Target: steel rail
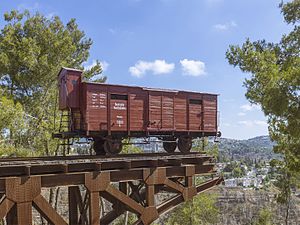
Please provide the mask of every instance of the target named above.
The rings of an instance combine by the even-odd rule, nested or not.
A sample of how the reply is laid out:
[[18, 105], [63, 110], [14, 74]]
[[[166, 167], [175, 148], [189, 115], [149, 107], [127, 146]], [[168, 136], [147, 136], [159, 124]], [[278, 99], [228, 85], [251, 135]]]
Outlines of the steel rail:
[[141, 158], [162, 157], [183, 157], [198, 156], [200, 155], [204, 157], [209, 155], [203, 153], [195, 152], [183, 153], [177, 152], [171, 153], [167, 153], [163, 152], [161, 153], [135, 153], [129, 154], [107, 155], [79, 155], [57, 156], [48, 156], [26, 157], [0, 157], [0, 163], [14, 161], [12, 162], [23, 161], [28, 161], [41, 160], [46, 161], [67, 160], [71, 160], [90, 159], [108, 160], [115, 159], [133, 159], [137, 158], [137, 159]]
[[147, 153], [147, 156], [139, 154], [139, 157], [130, 157], [126, 155], [128, 157], [113, 157], [109, 158], [99, 157], [86, 158], [85, 156], [82, 156], [71, 159], [67, 157], [59, 158], [54, 157], [48, 158], [52, 160], [45, 160], [44, 157], [31, 159], [27, 159], [23, 161], [4, 161], [0, 162], [0, 177], [21, 176], [27, 176], [45, 174], [53, 174], [81, 172], [121, 170], [137, 169], [142, 168], [173, 167], [172, 166], [194, 165], [209, 166], [212, 170], [214, 166], [213, 157], [209, 155], [197, 154], [169, 155], [168, 156], [165, 154], [158, 154], [150, 156]]

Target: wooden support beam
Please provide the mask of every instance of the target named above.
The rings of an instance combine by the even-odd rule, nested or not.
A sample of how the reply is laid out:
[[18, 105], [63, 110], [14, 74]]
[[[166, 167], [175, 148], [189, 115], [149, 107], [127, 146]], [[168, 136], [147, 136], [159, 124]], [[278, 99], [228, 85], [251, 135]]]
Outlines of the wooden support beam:
[[6, 198], [0, 203], [0, 220], [2, 220], [8, 213], [12, 208], [14, 206], [14, 202], [13, 202], [10, 200]]
[[33, 205], [36, 209], [46, 220], [54, 225], [67, 225], [66, 221], [56, 212], [44, 198], [42, 195], [40, 195], [36, 197], [33, 202]]
[[17, 224], [20, 225], [26, 224], [27, 225], [31, 225], [32, 223], [32, 202], [24, 202], [22, 203], [18, 203], [16, 204], [17, 212]]
[[6, 219], [7, 225], [14, 225], [18, 224], [17, 217], [17, 208], [16, 203], [11, 209], [6, 216]]
[[69, 225], [78, 225], [78, 207], [79, 203], [78, 202], [78, 198], [76, 198], [76, 196], [79, 190], [78, 186], [72, 186], [68, 187], [68, 196], [69, 202], [68, 200], [69, 208]]
[[123, 211], [117, 210], [112, 210], [101, 218], [100, 223], [102, 225], [106, 225], [111, 223], [112, 222], [126, 211], [124, 209]]
[[138, 214], [142, 214], [144, 209], [144, 207], [139, 204], [131, 198], [122, 192], [114, 188], [113, 186], [109, 185], [107, 189], [106, 188], [106, 192], [112, 196], [116, 199], [125, 204], [130, 208], [136, 213]]
[[155, 204], [155, 186], [153, 185], [146, 185], [146, 202], [147, 206], [154, 206]]
[[175, 190], [177, 190], [177, 191], [182, 193], [184, 190], [184, 188], [181, 184], [177, 183], [174, 182], [169, 179], [166, 179], [164, 183], [166, 185], [171, 188]]
[[89, 224], [92, 225], [100, 225], [100, 210], [101, 212], [100, 203], [100, 199], [99, 192], [90, 192], [89, 195], [90, 195], [89, 200]]
[[[67, 222], [52, 207], [41, 194], [41, 187], [68, 186], [69, 206], [69, 225], [87, 224], [92, 225], [109, 224], [123, 213], [129, 211], [135, 213], [139, 218], [136, 224], [149, 225], [163, 213], [184, 201], [191, 199], [195, 194], [209, 189], [221, 182], [221, 178], [214, 179], [196, 187], [193, 181], [194, 174], [202, 174], [215, 173], [214, 164], [201, 164], [203, 157], [199, 155], [197, 159], [190, 157], [182, 156], [182, 159], [173, 156], [152, 160], [149, 156], [149, 159], [124, 159], [100, 160], [101, 166], [97, 164], [98, 159], [92, 162], [73, 163], [59, 162], [50, 166], [41, 164], [37, 165], [23, 166], [22, 163], [10, 166], [0, 166], [0, 179], [0, 219], [6, 218], [9, 225], [32, 225], [32, 205], [50, 224], [57, 225], [67, 225]], [[155, 194], [162, 191], [177, 193], [177, 195], [158, 206], [155, 203]], [[110, 212], [101, 217], [101, 213], [100, 196], [111, 202], [113, 206]], [[86, 192], [81, 193], [80, 185], [85, 186]], [[119, 182], [119, 187], [112, 186], [113, 182]], [[5, 173], [1, 175], [1, 168]], [[16, 168], [16, 171], [12, 171], [11, 168]], [[129, 193], [129, 184], [132, 191]], [[13, 178], [12, 174], [17, 174]]]

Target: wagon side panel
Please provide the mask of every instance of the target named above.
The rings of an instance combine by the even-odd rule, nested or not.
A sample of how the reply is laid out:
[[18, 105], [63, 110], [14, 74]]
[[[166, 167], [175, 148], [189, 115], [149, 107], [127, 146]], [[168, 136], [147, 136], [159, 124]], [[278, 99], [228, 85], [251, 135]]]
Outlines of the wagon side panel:
[[203, 128], [202, 124], [203, 120], [202, 115], [203, 117], [202, 110], [202, 105], [203, 103], [201, 94], [190, 94], [188, 99], [188, 103], [189, 119], [189, 130], [198, 132], [202, 130]]
[[87, 126], [87, 130], [92, 131], [105, 131], [108, 129], [107, 114], [108, 107], [107, 106], [107, 100], [108, 96], [107, 93], [107, 89], [105, 86], [92, 84], [86, 84], [86, 118], [85, 118]]
[[126, 99], [114, 98], [115, 94], [111, 94], [112, 98], [110, 100], [110, 112], [111, 122], [110, 120], [111, 131], [126, 131], [127, 129], [127, 118], [128, 100]]
[[149, 128], [152, 130], [160, 130], [162, 127], [162, 94], [159, 92], [154, 92], [150, 91], [149, 94]]
[[66, 85], [68, 98], [67, 99], [67, 103], [68, 107], [78, 109], [80, 106], [80, 92], [81, 76], [82, 72], [76, 71], [67, 71], [66, 78], [67, 78]]
[[162, 96], [162, 110], [161, 108], [162, 114], [162, 119], [161, 117], [162, 125], [162, 129], [165, 130], [171, 131], [174, 130], [175, 126], [174, 121], [174, 94], [170, 93], [163, 93]]
[[174, 108], [175, 126], [176, 131], [186, 131], [187, 129], [187, 98], [186, 94], [179, 94], [175, 97]]
[[203, 102], [204, 112], [203, 117], [204, 115], [204, 130], [208, 132], [217, 132], [217, 96], [215, 95], [204, 95], [203, 98]]
[[66, 71], [64, 70], [62, 70], [59, 75], [58, 78], [59, 94], [59, 108], [60, 110], [64, 110], [67, 109], [67, 94], [66, 83], [66, 79], [65, 74], [66, 76]]
[[135, 131], [135, 132], [139, 131], [143, 131], [145, 130], [145, 126], [147, 123], [145, 122], [146, 118], [146, 114], [148, 105], [146, 103], [146, 97], [145, 92], [140, 89], [134, 89], [130, 91], [129, 98], [129, 109], [127, 110], [130, 110], [129, 115], [129, 127], [130, 131]]

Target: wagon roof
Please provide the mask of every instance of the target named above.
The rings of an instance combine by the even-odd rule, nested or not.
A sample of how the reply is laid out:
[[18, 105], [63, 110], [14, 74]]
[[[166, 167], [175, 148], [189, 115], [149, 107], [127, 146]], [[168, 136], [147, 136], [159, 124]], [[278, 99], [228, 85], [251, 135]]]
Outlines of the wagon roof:
[[61, 71], [64, 70], [70, 71], [83, 72], [82, 70], [78, 69], [70, 68], [66, 67], [62, 67], [59, 72], [58, 75], [60, 75]]
[[153, 88], [137, 86], [124, 85], [116, 84], [101, 83], [88, 81], [83, 81], [82, 83], [90, 84], [95, 85], [93, 84], [97, 85], [112, 86], [118, 87], [133, 88], [139, 88], [143, 90], [153, 91], [162, 92], [169, 92], [176, 93], [180, 92], [193, 93], [199, 94], [216, 95], [220, 95], [218, 94], [202, 92], [193, 91], [185, 90], [166, 89], [164, 88]]

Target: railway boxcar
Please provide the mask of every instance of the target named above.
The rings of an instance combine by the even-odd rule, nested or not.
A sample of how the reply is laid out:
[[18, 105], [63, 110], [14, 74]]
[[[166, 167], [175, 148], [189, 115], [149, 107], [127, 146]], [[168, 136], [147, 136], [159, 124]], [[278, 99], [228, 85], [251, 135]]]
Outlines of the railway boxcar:
[[155, 136], [162, 140], [164, 149], [168, 152], [174, 152], [177, 147], [182, 152], [189, 152], [192, 146], [192, 139], [199, 137], [214, 136], [219, 136], [217, 120], [217, 95], [213, 94], [184, 91], [160, 89], [89, 82], [81, 82], [82, 71], [68, 68], [62, 68], [58, 75], [59, 83], [59, 110], [68, 111], [70, 116], [69, 123], [67, 132], [61, 133], [55, 137], [69, 137], [76, 136], [93, 138], [94, 142], [94, 149], [97, 154], [115, 154], [120, 152], [122, 148], [122, 139], [129, 137], [146, 137]]

